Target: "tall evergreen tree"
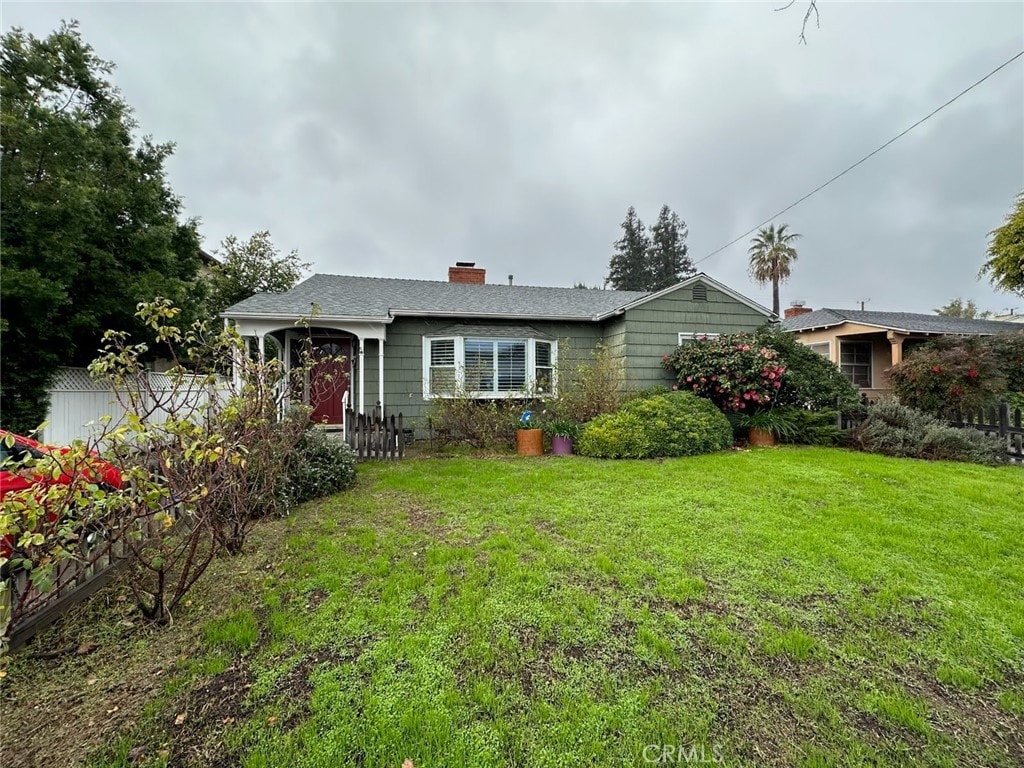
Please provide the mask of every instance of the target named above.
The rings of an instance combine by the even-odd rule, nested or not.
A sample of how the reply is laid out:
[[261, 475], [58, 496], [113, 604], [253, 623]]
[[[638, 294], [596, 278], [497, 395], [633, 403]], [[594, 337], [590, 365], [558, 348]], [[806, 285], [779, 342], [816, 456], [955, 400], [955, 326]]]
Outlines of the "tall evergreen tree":
[[685, 241], [688, 231], [685, 223], [667, 205], [663, 205], [657, 221], [651, 228], [651, 242], [648, 259], [649, 273], [648, 290], [655, 291], [671, 286], [696, 273], [694, 266], [687, 254], [688, 248]]
[[0, 274], [2, 366], [0, 404], [3, 426], [20, 433], [36, 428], [46, 416], [49, 384], [60, 365], [82, 365], [94, 358], [106, 328], [128, 331], [139, 340], [152, 336], [135, 315], [137, 303], [161, 295], [198, 313], [199, 242], [195, 223], [181, 219], [181, 204], [166, 182], [163, 165], [172, 152], [172, 145], [132, 139], [138, 128], [130, 109], [108, 79], [113, 65], [100, 59], [82, 39], [75, 24], [66, 24], [43, 40], [15, 28], [0, 38], [2, 149], [0, 244], [3, 254]]
[[613, 289], [622, 290], [644, 291], [649, 290], [650, 274], [648, 263], [648, 252], [651, 244], [645, 226], [638, 216], [634, 207], [630, 205], [625, 219], [621, 225], [624, 234], [614, 245], [616, 249], [609, 262], [609, 273], [606, 281]]

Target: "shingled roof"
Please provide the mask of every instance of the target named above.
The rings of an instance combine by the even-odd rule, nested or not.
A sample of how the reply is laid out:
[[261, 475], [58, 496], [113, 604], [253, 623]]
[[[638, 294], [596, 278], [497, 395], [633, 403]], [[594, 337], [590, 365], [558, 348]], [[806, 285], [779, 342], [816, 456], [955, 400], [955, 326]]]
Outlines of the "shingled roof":
[[467, 317], [503, 315], [532, 318], [591, 320], [647, 296], [645, 292], [458, 283], [437, 281], [315, 274], [283, 294], [259, 293], [234, 305], [222, 314], [226, 317], [266, 316], [296, 317], [309, 316], [315, 303], [321, 316], [381, 319], [398, 314], [428, 314], [440, 316]]
[[988, 335], [1022, 330], [1018, 324], [998, 321], [971, 319], [916, 313], [875, 311], [823, 308], [782, 320], [783, 329], [796, 331], [827, 328], [847, 322], [875, 326], [879, 328], [911, 333], [967, 335]]

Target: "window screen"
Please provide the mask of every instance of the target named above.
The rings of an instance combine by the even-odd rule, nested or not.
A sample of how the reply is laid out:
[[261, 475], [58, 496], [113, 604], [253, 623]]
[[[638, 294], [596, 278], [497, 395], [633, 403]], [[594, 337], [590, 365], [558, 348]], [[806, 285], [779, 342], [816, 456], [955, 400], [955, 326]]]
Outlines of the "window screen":
[[513, 341], [496, 341], [498, 367], [497, 392], [521, 391], [525, 388], [526, 380], [526, 348], [527, 344], [525, 340], [517, 340]]
[[831, 350], [829, 342], [824, 342], [820, 343], [816, 343], [807, 345], [809, 349], [828, 359], [830, 359]]
[[855, 386], [869, 389], [872, 385], [871, 359], [872, 347], [871, 342], [863, 341], [849, 342], [843, 341], [840, 347], [840, 366], [843, 372]]
[[468, 339], [465, 343], [465, 373], [464, 386], [467, 391], [472, 392], [493, 391], [495, 375], [494, 342]]
[[432, 394], [448, 393], [454, 391], [456, 382], [455, 339], [435, 339], [430, 341], [430, 370], [429, 389]]
[[552, 348], [551, 344], [547, 342], [535, 341], [535, 376], [537, 393], [546, 394], [553, 392], [553, 371]]

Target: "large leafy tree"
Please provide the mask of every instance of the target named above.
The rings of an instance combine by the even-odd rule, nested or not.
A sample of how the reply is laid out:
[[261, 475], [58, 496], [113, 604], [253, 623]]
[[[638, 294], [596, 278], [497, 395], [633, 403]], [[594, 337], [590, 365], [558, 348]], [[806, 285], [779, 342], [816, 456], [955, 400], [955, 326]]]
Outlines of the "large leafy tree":
[[48, 387], [59, 365], [83, 365], [96, 355], [105, 328], [125, 330], [145, 339], [145, 328], [134, 315], [137, 303], [162, 295], [186, 307], [195, 305], [199, 247], [195, 221], [181, 221], [181, 203], [166, 183], [163, 166], [174, 145], [132, 139], [137, 127], [130, 108], [108, 80], [114, 65], [99, 58], [81, 37], [76, 23], [66, 23], [43, 40], [15, 28], [0, 38], [0, 73], [2, 77], [2, 173], [0, 177], [0, 219], [3, 369], [0, 381], [0, 409], [5, 426], [18, 432], [33, 429], [46, 417]]
[[649, 276], [647, 289], [653, 291], [661, 290], [695, 274], [696, 270], [687, 254], [688, 250], [686, 239], [688, 231], [685, 223], [665, 204], [661, 210], [657, 222], [650, 228], [650, 237], [651, 243], [648, 255]]
[[644, 224], [639, 218], [634, 207], [630, 206], [621, 227], [623, 231], [622, 237], [614, 243], [615, 251], [610, 260], [607, 281], [613, 289], [622, 290], [644, 291], [649, 290], [650, 276], [648, 257], [651, 243]]
[[218, 313], [236, 303], [257, 293], [281, 293], [293, 287], [302, 277], [304, 272], [310, 265], [300, 260], [296, 250], [284, 255], [274, 246], [269, 231], [260, 231], [243, 241], [232, 235], [223, 240], [217, 252], [220, 263], [213, 266], [209, 279], [210, 287], [210, 308], [213, 313]]
[[988, 274], [992, 283], [999, 289], [1024, 296], [1024, 191], [1016, 199], [1013, 210], [1008, 214], [1003, 225], [990, 233], [990, 240], [987, 253], [988, 258], [982, 269], [983, 274]]
[[792, 264], [797, 258], [797, 252], [793, 244], [800, 238], [800, 234], [788, 232], [788, 225], [782, 223], [777, 229], [773, 223], [760, 230], [752, 240], [749, 250], [749, 274], [760, 285], [771, 284], [773, 293], [773, 310], [777, 316], [780, 311], [779, 285], [790, 277]]

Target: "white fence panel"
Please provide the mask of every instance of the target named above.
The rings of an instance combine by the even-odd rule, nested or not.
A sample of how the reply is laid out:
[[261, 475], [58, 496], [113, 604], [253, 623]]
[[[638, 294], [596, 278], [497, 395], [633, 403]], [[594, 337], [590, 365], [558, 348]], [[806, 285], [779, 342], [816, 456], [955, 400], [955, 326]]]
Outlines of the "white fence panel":
[[[125, 410], [118, 401], [116, 393], [91, 378], [85, 368], [63, 368], [49, 391], [50, 403], [47, 421], [41, 439], [48, 444], [65, 445], [77, 439], [88, 441], [104, 429], [102, 418], [111, 416], [110, 426], [116, 425], [124, 418]], [[231, 393], [227, 382], [222, 380], [213, 388], [201, 387], [197, 381], [196, 388], [180, 391], [174, 402], [175, 407], [185, 405], [198, 411], [212, 396], [221, 401]], [[176, 392], [170, 377], [163, 373], [150, 373], [149, 383], [159, 401], [165, 401]], [[167, 411], [158, 406], [149, 417], [152, 422], [159, 423], [166, 419]]]

